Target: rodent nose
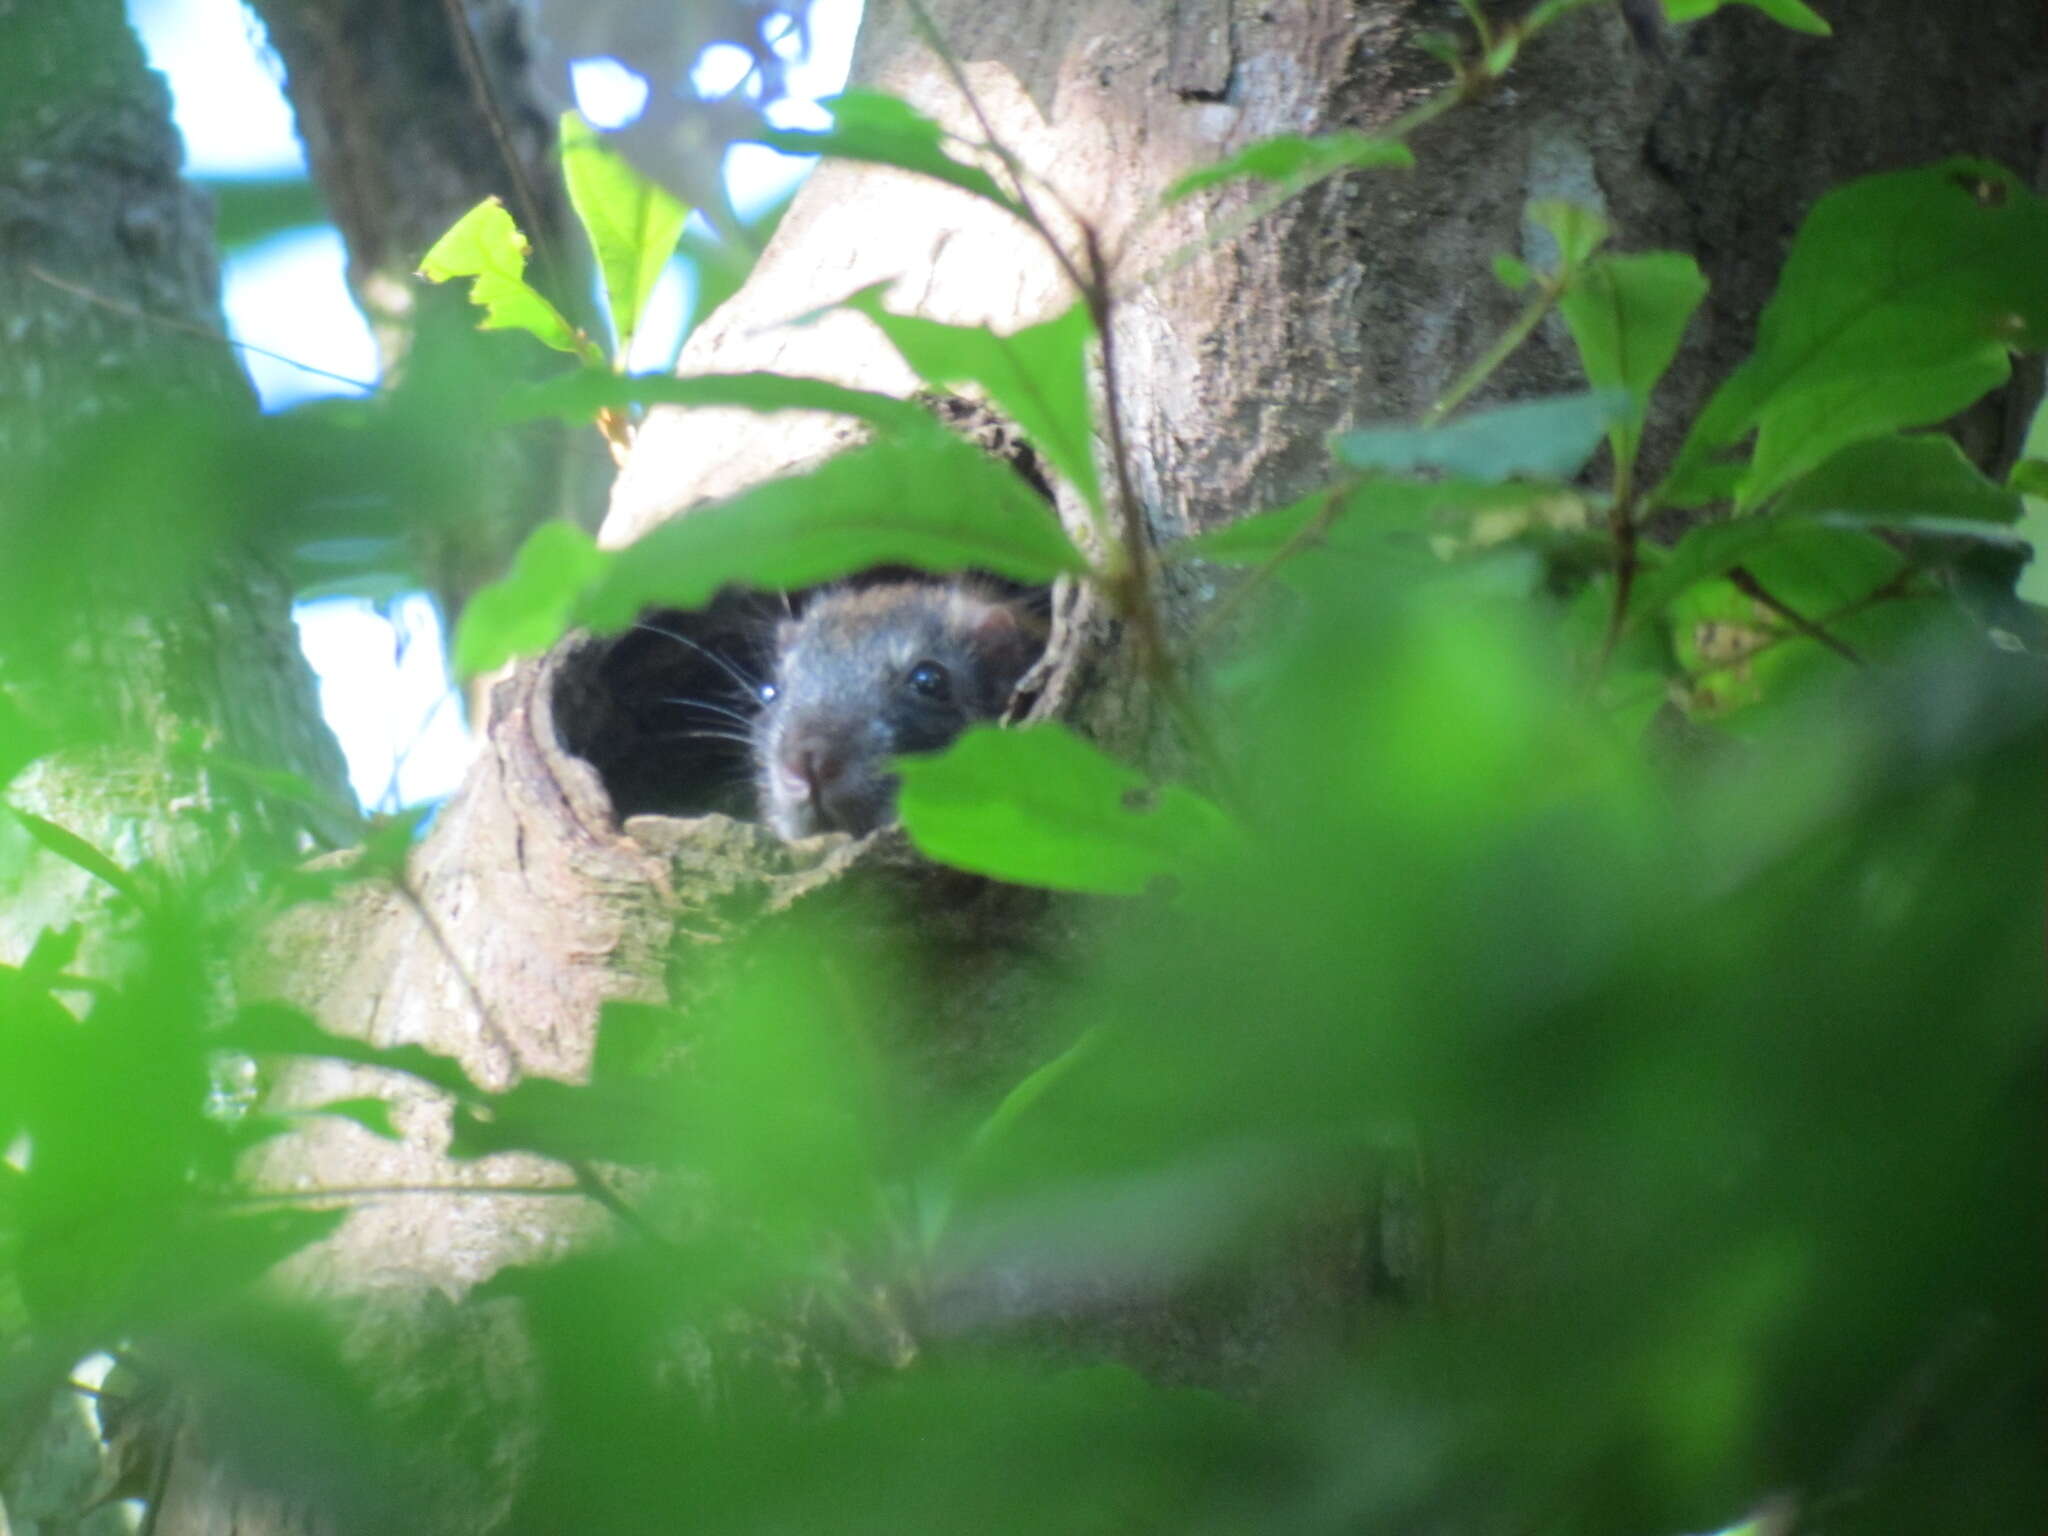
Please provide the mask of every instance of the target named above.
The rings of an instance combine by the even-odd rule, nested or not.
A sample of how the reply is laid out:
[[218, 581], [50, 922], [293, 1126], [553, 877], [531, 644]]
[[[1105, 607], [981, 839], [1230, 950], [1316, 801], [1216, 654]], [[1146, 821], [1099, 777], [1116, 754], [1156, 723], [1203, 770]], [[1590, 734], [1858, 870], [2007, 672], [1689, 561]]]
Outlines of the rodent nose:
[[785, 772], [804, 786], [813, 802], [822, 800], [826, 792], [843, 776], [846, 761], [845, 753], [808, 739], [793, 743], [784, 756], [783, 767]]

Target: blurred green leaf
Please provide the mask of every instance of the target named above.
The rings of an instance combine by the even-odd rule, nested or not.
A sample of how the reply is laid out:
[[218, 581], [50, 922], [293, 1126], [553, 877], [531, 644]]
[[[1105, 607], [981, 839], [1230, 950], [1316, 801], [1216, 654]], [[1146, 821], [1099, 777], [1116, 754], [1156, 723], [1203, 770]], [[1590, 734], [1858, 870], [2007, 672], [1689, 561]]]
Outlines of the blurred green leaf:
[[499, 200], [492, 196], [474, 207], [436, 241], [421, 260], [420, 275], [435, 283], [464, 278], [471, 279], [470, 300], [485, 312], [479, 328], [522, 330], [554, 349], [583, 356], [596, 352], [561, 313], [523, 278], [530, 245]]
[[647, 606], [698, 607], [726, 584], [791, 590], [880, 565], [905, 564], [937, 573], [974, 567], [1022, 581], [1043, 583], [1086, 567], [1049, 508], [1013, 471], [935, 424], [914, 440], [878, 442], [840, 454], [808, 474], [767, 482], [724, 502], [669, 521], [626, 549], [610, 555], [576, 611], [575, 620], [601, 631], [624, 628]]
[[53, 822], [18, 807], [10, 807], [6, 809], [35, 841], [47, 851], [92, 875], [132, 901], [142, 902], [143, 894], [129, 874], [85, 840]]
[[1911, 517], [2015, 523], [2023, 510], [2020, 496], [1989, 481], [1965, 456], [1951, 438], [1937, 434], [1877, 437], [1845, 448], [1788, 487], [1778, 498], [1773, 509], [1782, 515], [1828, 513], [1848, 514], [1890, 524]]
[[2006, 171], [1984, 161], [1952, 160], [1927, 169], [1866, 178], [1822, 197], [1802, 227], [1762, 321], [1755, 353], [1718, 390], [1694, 425], [1658, 498], [1694, 505], [1704, 492], [1698, 477], [1717, 453], [1757, 431], [1755, 451], [1736, 498], [1740, 507], [1756, 506], [1848, 444], [1894, 431], [1940, 421], [2006, 379], [2012, 349], [2038, 349], [2048, 338], [2048, 267], [2038, 257], [2048, 240], [2048, 204]]
[[1639, 616], [1657, 613], [1683, 592], [1701, 582], [1718, 578], [1733, 568], [1757, 557], [1775, 543], [1796, 536], [1799, 528], [1816, 526], [1809, 520], [1785, 519], [1770, 515], [1755, 515], [1727, 521], [1704, 524], [1690, 530], [1668, 552], [1650, 555], [1630, 594], [1630, 613]]
[[1634, 407], [1626, 393], [1606, 390], [1496, 406], [1435, 427], [1379, 426], [1339, 433], [1331, 441], [1338, 460], [1352, 467], [1400, 474], [1429, 468], [1472, 480], [1499, 481], [1522, 476], [1567, 481], [1585, 465], [1608, 427], [1627, 419]]
[[608, 145], [579, 112], [564, 112], [558, 123], [563, 173], [571, 203], [593, 247], [612, 320], [618, 359], [626, 357], [646, 302], [666, 265], [674, 255], [688, 211], [669, 191], [644, 177]]
[[1402, 143], [1346, 129], [1320, 136], [1285, 134], [1260, 140], [1217, 162], [1185, 174], [1166, 189], [1161, 201], [1169, 205], [1207, 188], [1244, 177], [1271, 182], [1316, 178], [1344, 169], [1413, 169], [1413, 153]]
[[591, 419], [600, 409], [619, 409], [630, 405], [731, 406], [767, 413], [782, 410], [815, 410], [847, 415], [896, 434], [924, 432], [933, 425], [932, 414], [914, 402], [873, 392], [852, 389], [826, 381], [764, 372], [731, 375], [701, 374], [684, 376], [620, 374], [593, 367], [553, 378], [508, 394], [503, 405], [506, 420], [521, 421], [552, 417], [577, 421]]
[[1221, 810], [1181, 785], [1154, 787], [1141, 775], [1059, 726], [1049, 724], [1011, 730], [990, 726], [971, 727], [944, 753], [901, 760], [900, 814], [912, 842], [929, 857], [995, 878], [1056, 889], [1111, 894], [1137, 894], [1164, 878], [1183, 875], [1192, 865], [1228, 854], [1235, 833]]
[[894, 96], [856, 88], [820, 101], [833, 115], [833, 128], [823, 131], [764, 128], [754, 135], [759, 141], [786, 154], [828, 156], [893, 166], [938, 179], [1023, 217], [1022, 209], [985, 170], [954, 157], [946, 147], [947, 136], [938, 123]]
[[467, 679], [495, 669], [514, 656], [544, 651], [565, 632], [586, 592], [606, 571], [608, 557], [575, 524], [555, 522], [542, 525], [527, 537], [508, 576], [479, 590], [465, 608], [457, 626], [452, 657], [456, 674]]
[[216, 239], [224, 254], [232, 254], [281, 234], [326, 224], [329, 217], [311, 178], [302, 172], [279, 176], [194, 177], [214, 205]]
[[1662, 0], [1667, 17], [1674, 23], [1690, 22], [1704, 18], [1730, 4], [1748, 4], [1788, 29], [1816, 36], [1832, 36], [1832, 29], [1823, 18], [1802, 0]]
[[245, 1005], [218, 1037], [218, 1046], [257, 1055], [287, 1055], [325, 1058], [397, 1072], [416, 1078], [461, 1099], [478, 1093], [456, 1061], [416, 1046], [378, 1047], [349, 1037], [332, 1034], [318, 1027], [307, 1014], [283, 1004]]
[[1672, 252], [1605, 257], [1584, 270], [1563, 292], [1558, 304], [1571, 330], [1589, 382], [1597, 389], [1625, 393], [1632, 404], [1629, 418], [1610, 427], [1608, 436], [1617, 464], [1633, 464], [1653, 392], [1674, 357], [1687, 324], [1708, 290], [1706, 281], [1692, 258]]
[[1259, 513], [1177, 543], [1166, 552], [1169, 560], [1198, 559], [1226, 565], [1258, 565], [1299, 546], [1354, 549], [1367, 537], [1420, 541], [1455, 517], [1480, 518], [1493, 514], [1525, 522], [1540, 516], [1544, 508], [1572, 494], [1563, 487], [1545, 483], [1450, 479], [1427, 481], [1376, 477], [1318, 490], [1286, 506]]
[[448, 1147], [450, 1157], [467, 1160], [508, 1152], [529, 1152], [570, 1163], [596, 1161], [643, 1166], [672, 1165], [677, 1129], [664, 1086], [657, 1083], [572, 1085], [531, 1077], [502, 1093], [459, 1107]]
[[1088, 381], [1088, 348], [1095, 332], [1084, 303], [1078, 301], [1057, 318], [1004, 335], [982, 326], [952, 326], [910, 315], [893, 314], [882, 307], [879, 286], [854, 295], [846, 304], [874, 321], [905, 360], [927, 382], [942, 389], [968, 382], [979, 386], [1020, 428], [1026, 440], [1100, 512], [1102, 507]]

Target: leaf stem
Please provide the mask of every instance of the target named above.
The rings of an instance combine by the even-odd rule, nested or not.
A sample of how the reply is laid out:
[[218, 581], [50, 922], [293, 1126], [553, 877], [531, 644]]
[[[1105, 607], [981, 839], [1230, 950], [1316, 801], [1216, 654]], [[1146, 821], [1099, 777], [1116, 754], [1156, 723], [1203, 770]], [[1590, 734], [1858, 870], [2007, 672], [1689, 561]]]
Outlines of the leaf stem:
[[1436, 426], [1488, 380], [1527, 339], [1555, 305], [1563, 288], [1564, 278], [1562, 274], [1542, 281], [1536, 295], [1489, 349], [1468, 368], [1439, 399], [1424, 412], [1419, 423], [1424, 428]]

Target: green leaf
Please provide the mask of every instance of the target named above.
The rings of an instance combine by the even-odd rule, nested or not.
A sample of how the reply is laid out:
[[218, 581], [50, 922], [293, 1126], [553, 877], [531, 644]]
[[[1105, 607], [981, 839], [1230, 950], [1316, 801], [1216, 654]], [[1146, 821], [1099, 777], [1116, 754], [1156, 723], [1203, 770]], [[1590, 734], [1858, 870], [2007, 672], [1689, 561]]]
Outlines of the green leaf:
[[1789, 29], [1817, 36], [1832, 36], [1832, 29], [1824, 19], [1801, 0], [1664, 0], [1666, 14], [1672, 23], [1690, 22], [1710, 15], [1729, 4], [1747, 4]]
[[1608, 436], [1617, 464], [1633, 463], [1652, 393], [1674, 357], [1686, 325], [1707, 291], [1707, 283], [1692, 258], [1674, 252], [1607, 257], [1590, 264], [1565, 290], [1558, 301], [1578, 349], [1588, 380], [1599, 390], [1626, 391], [1632, 406], [1627, 418], [1611, 427]]
[[765, 413], [783, 410], [810, 410], [848, 415], [900, 436], [926, 432], [934, 425], [933, 413], [912, 401], [820, 380], [763, 372], [685, 376], [619, 374], [603, 368], [588, 368], [508, 393], [501, 406], [506, 421], [552, 418], [581, 421], [593, 417], [601, 409], [617, 409], [633, 405], [729, 406]]
[[1530, 219], [1556, 243], [1558, 262], [1557, 270], [1562, 273], [1574, 273], [1588, 262], [1609, 237], [1610, 225], [1597, 210], [1564, 200], [1544, 199], [1531, 202], [1528, 211]]
[[2027, 497], [2048, 497], [2048, 460], [2028, 458], [2020, 460], [2014, 467], [2006, 482], [2011, 490]]
[[579, 355], [593, 351], [555, 307], [525, 281], [524, 273], [530, 246], [496, 196], [474, 206], [432, 246], [420, 263], [420, 275], [435, 283], [461, 278], [471, 278], [470, 299], [485, 312], [479, 328], [523, 330], [555, 349]]
[[850, 90], [820, 103], [833, 113], [834, 127], [824, 131], [764, 128], [755, 135], [758, 141], [790, 155], [822, 155], [893, 166], [933, 177], [993, 203], [1022, 218], [1023, 210], [985, 170], [952, 157], [945, 148], [945, 133], [939, 124], [896, 97], [873, 91]]
[[1933, 168], [1867, 178], [1823, 197], [1800, 231], [1778, 287], [1760, 322], [1757, 350], [1718, 390], [1694, 426], [1658, 499], [1690, 504], [1697, 499], [1697, 477], [1717, 453], [1756, 430], [1756, 450], [1737, 497], [1739, 507], [1753, 507], [1851, 442], [1946, 418], [2007, 378], [2011, 349], [2041, 347], [2048, 334], [2048, 205], [2006, 171], [1982, 161], [1954, 160]]
[[1135, 895], [1163, 878], [1180, 876], [1231, 847], [1234, 829], [1218, 807], [1180, 785], [1152, 789], [1144, 777], [1057, 724], [1021, 729], [979, 726], [967, 730], [944, 754], [900, 759], [902, 821], [914, 845], [933, 859], [1002, 880], [1077, 892]]
[[879, 285], [851, 297], [846, 304], [874, 321], [908, 363], [926, 382], [943, 389], [969, 382], [978, 385], [1016, 423], [1031, 444], [1100, 512], [1102, 503], [1096, 464], [1088, 385], [1087, 348], [1096, 333], [1084, 303], [1078, 301], [1057, 318], [1004, 335], [985, 327], [948, 325], [915, 316], [894, 314], [881, 307]]
[[1085, 560], [1068, 540], [1051, 510], [1014, 472], [935, 423], [913, 440], [881, 441], [838, 455], [808, 474], [767, 482], [727, 501], [671, 520], [612, 556], [577, 611], [575, 620], [602, 631], [625, 628], [646, 605], [698, 607], [727, 583], [781, 590], [806, 586], [878, 565], [903, 564], [938, 572], [975, 568], [1036, 584], [1085, 569]]
[[973, 1132], [957, 1163], [937, 1187], [927, 1191], [921, 1209], [921, 1232], [928, 1245], [941, 1237], [950, 1218], [955, 1196], [962, 1185], [971, 1181], [992, 1153], [999, 1151], [1015, 1128], [1045, 1096], [1097, 1050], [1102, 1038], [1099, 1027], [1091, 1027], [1059, 1054], [1026, 1075], [1005, 1096], [990, 1115]]
[[597, 260], [612, 318], [618, 358], [625, 357], [647, 300], [676, 247], [689, 210], [667, 190], [643, 176], [609, 146], [577, 111], [564, 112], [560, 121], [560, 148], [563, 172], [571, 203], [589, 238]]
[[569, 1162], [594, 1159], [631, 1164], [656, 1164], [671, 1159], [675, 1140], [673, 1093], [663, 1083], [570, 1084], [530, 1077], [503, 1093], [489, 1096], [486, 1109], [461, 1105], [453, 1119], [448, 1155], [465, 1161], [505, 1152], [526, 1151]]
[[1859, 598], [1881, 582], [1895, 577], [1906, 562], [1896, 550], [1869, 532], [1867, 520], [1842, 521], [1814, 516], [1783, 516], [1773, 513], [1706, 525], [1690, 530], [1661, 562], [1640, 575], [1630, 596], [1631, 618], [1660, 612], [1688, 591], [1741, 566], [1751, 571], [1777, 595], [1810, 618], [1824, 618], [1828, 610]]
[[6, 809], [34, 840], [48, 852], [97, 878], [117, 892], [139, 904], [143, 903], [143, 893], [130, 874], [91, 843], [58, 824], [19, 807], [9, 805]]
[[1437, 427], [1383, 426], [1337, 434], [1331, 442], [1338, 459], [1352, 467], [1404, 474], [1430, 468], [1473, 480], [1498, 481], [1520, 476], [1564, 481], [1580, 471], [1611, 424], [1626, 419], [1634, 407], [1627, 394], [1609, 390], [1520, 402], [1483, 411]]
[[609, 558], [582, 529], [563, 521], [544, 523], [527, 537], [508, 576], [481, 589], [466, 606], [458, 624], [452, 655], [457, 676], [469, 678], [494, 669], [516, 655], [537, 653], [551, 645], [568, 629], [576, 604], [604, 571]]
[[215, 1041], [221, 1048], [243, 1051], [253, 1055], [295, 1055], [338, 1060], [413, 1076], [458, 1098], [473, 1097], [477, 1093], [458, 1062], [415, 1045], [379, 1047], [352, 1038], [327, 1033], [300, 1010], [281, 1004], [254, 1004], [243, 1007]]
[[241, 176], [193, 178], [213, 201], [216, 240], [224, 252], [237, 251], [287, 232], [319, 226], [329, 218], [311, 179], [302, 171], [279, 176]]
[[1515, 292], [1524, 291], [1534, 280], [1534, 275], [1528, 264], [1508, 253], [1499, 253], [1493, 259], [1493, 269], [1496, 277], [1505, 287]]
[[1887, 523], [1931, 517], [2009, 523], [2017, 522], [2023, 509], [2021, 496], [1988, 480], [1950, 438], [1937, 434], [1879, 437], [1848, 447], [1792, 485], [1777, 499], [1774, 510], [1781, 514], [1840, 513]]
[[1286, 134], [1260, 140], [1219, 161], [1188, 173], [1170, 185], [1161, 198], [1166, 205], [1178, 202], [1198, 191], [1241, 177], [1273, 182], [1315, 179], [1343, 169], [1412, 169], [1414, 155], [1403, 143], [1347, 129], [1321, 136]]

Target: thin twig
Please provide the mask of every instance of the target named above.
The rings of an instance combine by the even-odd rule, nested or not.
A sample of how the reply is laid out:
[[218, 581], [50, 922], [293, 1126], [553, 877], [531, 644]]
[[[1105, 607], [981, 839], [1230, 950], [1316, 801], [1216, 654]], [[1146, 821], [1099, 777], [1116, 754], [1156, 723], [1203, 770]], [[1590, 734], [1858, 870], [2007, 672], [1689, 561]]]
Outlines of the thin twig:
[[479, 111], [484, 117], [507, 174], [523, 225], [547, 274], [547, 287], [558, 300], [571, 292], [565, 282], [563, 267], [555, 252], [550, 227], [540, 218], [540, 203], [512, 140], [480, 51], [462, 7], [462, 0], [441, 0], [452, 41]]
[[566, 1163], [576, 1177], [578, 1191], [598, 1204], [641, 1237], [659, 1247], [671, 1250], [676, 1246], [636, 1209], [605, 1184], [593, 1165], [582, 1159], [573, 1159]]
[[1728, 580], [1739, 590], [1783, 620], [1802, 636], [1814, 640], [1856, 666], [1865, 666], [1865, 660], [1854, 648], [1830, 633], [1818, 623], [1802, 615], [1767, 590], [1745, 566], [1735, 566], [1728, 572]]
[[332, 372], [237, 338], [217, 329], [197, 323], [153, 313], [59, 277], [31, 262], [24, 267], [32, 277], [92, 304], [151, 325], [195, 336], [242, 351], [258, 355], [311, 374], [372, 394], [377, 393], [381, 385]]
[[989, 151], [995, 155], [1010, 173], [1019, 206], [1029, 227], [1038, 235], [1078, 293], [1086, 294], [1089, 286], [1071, 256], [1033, 204], [1024, 169], [1012, 151], [1002, 143], [977, 94], [967, 80], [963, 69], [921, 0], [907, 0], [913, 23], [928, 47], [933, 51], [984, 133]]
[[1539, 287], [1538, 293], [1485, 353], [1466, 369], [1447, 391], [1422, 414], [1419, 425], [1426, 429], [1437, 425], [1483, 385], [1528, 338], [1556, 304], [1564, 283], [1564, 276], [1561, 272], [1557, 277], [1545, 280]]

